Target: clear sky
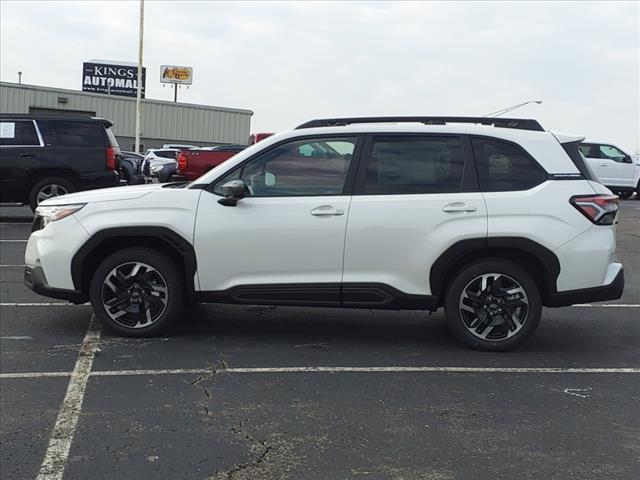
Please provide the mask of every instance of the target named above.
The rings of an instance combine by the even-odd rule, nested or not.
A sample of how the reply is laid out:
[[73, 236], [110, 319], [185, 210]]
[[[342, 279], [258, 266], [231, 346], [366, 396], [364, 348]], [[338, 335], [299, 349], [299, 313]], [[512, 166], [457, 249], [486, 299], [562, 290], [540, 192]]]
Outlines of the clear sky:
[[[252, 131], [281, 131], [315, 117], [369, 115], [479, 115], [528, 100], [544, 100], [542, 105], [530, 105], [517, 111], [517, 115], [536, 118], [549, 130], [582, 134], [590, 138], [612, 142], [630, 151], [640, 151], [640, 2], [616, 2], [393, 2], [228, 2], [145, 1], [144, 64], [147, 68], [147, 98], [172, 100], [172, 89], [160, 84], [160, 64], [188, 65], [194, 68], [194, 85], [178, 92], [180, 101], [252, 109]], [[81, 90], [82, 62], [95, 58], [137, 62], [139, 1], [75, 2], [0, 0], [0, 79], [17, 82], [17, 71], [23, 71], [23, 83]]]

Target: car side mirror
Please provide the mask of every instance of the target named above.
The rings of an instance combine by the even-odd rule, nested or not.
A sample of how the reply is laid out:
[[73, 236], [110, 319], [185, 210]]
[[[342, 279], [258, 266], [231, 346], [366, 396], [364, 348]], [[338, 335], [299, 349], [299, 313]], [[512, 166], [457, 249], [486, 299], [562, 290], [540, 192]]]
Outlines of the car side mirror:
[[633, 163], [633, 161], [630, 155], [625, 155], [625, 157], [623, 159], [623, 163]]
[[236, 206], [239, 200], [245, 197], [246, 190], [246, 186], [243, 180], [236, 179], [238, 180], [231, 180], [223, 184], [221, 188], [224, 198], [221, 198], [218, 203], [225, 206]]

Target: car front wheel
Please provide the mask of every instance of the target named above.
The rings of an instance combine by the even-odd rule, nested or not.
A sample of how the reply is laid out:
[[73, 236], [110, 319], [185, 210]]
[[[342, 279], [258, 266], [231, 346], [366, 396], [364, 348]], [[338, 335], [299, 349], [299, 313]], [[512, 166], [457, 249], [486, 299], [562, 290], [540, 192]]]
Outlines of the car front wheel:
[[93, 277], [90, 288], [90, 298], [95, 314], [105, 326], [123, 336], [138, 337], [158, 335], [178, 318], [184, 302], [184, 281], [177, 265], [169, 258], [160, 252], [147, 248], [127, 248], [110, 255], [99, 265]]
[[447, 324], [452, 333], [464, 344], [475, 349], [489, 351], [506, 351], [521, 345], [537, 328], [541, 315], [542, 308], [539, 290], [535, 282], [529, 274], [513, 262], [500, 259], [492, 259], [475, 262], [460, 270], [453, 278], [446, 293], [445, 306]]

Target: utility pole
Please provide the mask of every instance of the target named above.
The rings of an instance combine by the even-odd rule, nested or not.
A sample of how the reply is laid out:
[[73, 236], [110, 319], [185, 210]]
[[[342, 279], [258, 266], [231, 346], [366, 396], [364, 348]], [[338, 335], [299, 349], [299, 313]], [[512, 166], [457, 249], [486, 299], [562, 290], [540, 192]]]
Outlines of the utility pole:
[[139, 19], [139, 46], [138, 59], [137, 82], [136, 107], [135, 138], [135, 152], [139, 154], [140, 148], [140, 142], [141, 120], [142, 106], [141, 102], [142, 84], [143, 44], [144, 13], [144, 0], [140, 0]]
[[177, 103], [177, 96], [178, 84], [176, 83], [174, 83], [174, 103]]

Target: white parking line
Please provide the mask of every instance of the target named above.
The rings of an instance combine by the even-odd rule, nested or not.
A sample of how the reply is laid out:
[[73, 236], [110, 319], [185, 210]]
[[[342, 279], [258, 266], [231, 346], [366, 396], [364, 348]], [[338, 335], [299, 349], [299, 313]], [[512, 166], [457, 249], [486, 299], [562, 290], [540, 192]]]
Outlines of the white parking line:
[[28, 241], [29, 240], [13, 239], [0, 239], [0, 242], [7, 243], [27, 243]]
[[89, 305], [89, 303], [78, 304], [74, 304], [69, 302], [23, 302], [21, 303], [0, 303], [0, 306], [15, 307], [28, 307], [41, 306], [45, 307], [56, 306], [70, 306], [85, 305]]
[[17, 265], [19, 264], [14, 264], [16, 265], [0, 265], [0, 267], [25, 267], [25, 265], [23, 264]]
[[51, 435], [47, 450], [36, 480], [62, 480], [82, 405], [85, 391], [100, 337], [100, 328], [94, 316], [92, 315], [87, 332], [80, 349], [76, 363], [69, 382], [68, 388]]
[[[74, 304], [70, 302], [2, 302], [0, 306], [24, 307], [41, 306], [65, 306], [86, 305], [90, 305], [90, 303]], [[608, 308], [640, 308], [640, 304], [577, 304], [569, 306], [569, 308], [586, 308], [584, 307], [593, 308], [599, 307]]]
[[[450, 373], [493, 374], [640, 374], [640, 368], [629, 367], [577, 368], [549, 367], [476, 367], [452, 366], [368, 366], [361, 367], [349, 366], [321, 366], [315, 367], [291, 366], [289, 367], [240, 367], [222, 368], [215, 370], [216, 374], [267, 374], [290, 373]], [[176, 375], [186, 374], [199, 375], [212, 373], [213, 369], [164, 369], [150, 370], [140, 369], [138, 370], [118, 370], [96, 371], [90, 372], [87, 376], [96, 377]], [[0, 379], [61, 377], [73, 375], [69, 372], [28, 372], [26, 373], [8, 373], [0, 374]]]
[[636, 308], [640, 307], [640, 304], [576, 304], [571, 306], [572, 307], [589, 307], [594, 308], [592, 307], [614, 308]]

